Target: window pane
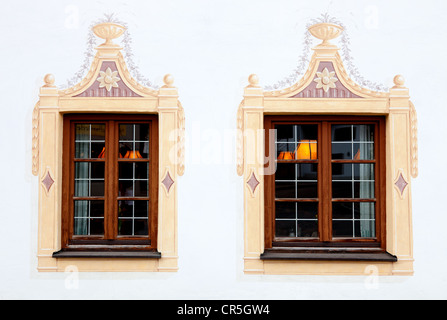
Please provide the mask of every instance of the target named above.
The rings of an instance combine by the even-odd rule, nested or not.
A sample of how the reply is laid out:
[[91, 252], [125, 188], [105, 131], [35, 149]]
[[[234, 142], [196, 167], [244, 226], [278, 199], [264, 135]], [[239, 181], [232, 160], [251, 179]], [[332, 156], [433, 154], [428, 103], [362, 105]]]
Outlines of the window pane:
[[275, 188], [276, 198], [296, 198], [296, 183], [294, 182], [276, 182], [275, 184]]
[[318, 183], [316, 182], [297, 182], [297, 198], [300, 199], [309, 199], [318, 198]]
[[318, 203], [292, 203], [290, 202], [286, 203], [276, 202], [276, 209], [275, 221], [276, 227], [276, 237], [318, 237]]
[[275, 207], [275, 213], [276, 219], [295, 219], [296, 217], [296, 203], [292, 202], [276, 202]]
[[275, 231], [276, 237], [296, 237], [296, 221], [294, 220], [277, 220], [275, 223]]
[[374, 142], [374, 125], [354, 125], [352, 126], [353, 134], [353, 141], [364, 142]]
[[363, 160], [374, 160], [374, 125], [332, 125], [332, 159]]
[[373, 238], [376, 236], [375, 225], [375, 203], [362, 202], [360, 203], [333, 203], [332, 211], [333, 225], [333, 237], [335, 238], [339, 237], [358, 238]]
[[343, 164], [336, 163], [332, 164], [332, 177], [333, 181], [337, 181], [339, 180], [343, 181], [348, 180], [352, 180], [353, 178], [353, 164]]
[[74, 201], [74, 235], [80, 236], [99, 235], [104, 235], [104, 201]]
[[75, 163], [75, 197], [81, 197], [104, 196], [104, 185], [105, 163], [93, 163], [83, 162], [81, 163]]
[[119, 163], [119, 196], [124, 197], [148, 197], [148, 177], [149, 163]]
[[119, 139], [120, 144], [119, 147], [119, 157], [122, 158], [137, 159], [142, 158], [146, 159], [149, 158], [149, 124], [121, 124], [119, 127], [120, 136]]
[[148, 221], [149, 217], [148, 212], [148, 201], [118, 201], [118, 208], [119, 212], [118, 223], [118, 234], [121, 236], [149, 236], [148, 227]]
[[375, 164], [332, 164], [332, 198], [349, 198], [370, 199], [374, 199], [375, 195]]
[[86, 159], [105, 158], [105, 124], [77, 124], [75, 127], [75, 158], [80, 159]]
[[318, 125], [275, 125], [276, 133], [276, 149], [278, 160], [317, 160], [318, 132]]

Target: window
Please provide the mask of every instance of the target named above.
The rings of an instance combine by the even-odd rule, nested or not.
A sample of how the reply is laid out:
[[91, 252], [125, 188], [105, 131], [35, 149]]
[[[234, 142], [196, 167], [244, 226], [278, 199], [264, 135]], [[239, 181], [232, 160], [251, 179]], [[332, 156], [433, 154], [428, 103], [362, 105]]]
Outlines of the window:
[[265, 125], [267, 137], [266, 148], [269, 159], [275, 163], [275, 173], [265, 176], [265, 242], [266, 252], [264, 258], [278, 258], [277, 253], [294, 253], [288, 258], [312, 258], [312, 254], [326, 254], [326, 258], [339, 259], [343, 257], [355, 260], [369, 258], [364, 254], [370, 254], [371, 259], [394, 260], [391, 255], [386, 254], [385, 223], [385, 130], [384, 119], [380, 117], [321, 117], [265, 116]]
[[80, 255], [91, 256], [103, 255], [107, 252], [119, 256], [157, 256], [157, 221], [158, 193], [157, 189], [158, 173], [158, 122], [156, 116], [106, 115], [65, 115], [64, 121], [63, 187], [62, 250], [54, 256]]

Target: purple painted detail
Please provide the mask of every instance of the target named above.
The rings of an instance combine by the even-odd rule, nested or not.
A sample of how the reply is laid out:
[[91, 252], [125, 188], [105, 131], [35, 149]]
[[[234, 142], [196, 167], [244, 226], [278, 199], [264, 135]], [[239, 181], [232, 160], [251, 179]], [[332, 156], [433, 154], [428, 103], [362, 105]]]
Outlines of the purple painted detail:
[[[335, 82], [336, 88], [330, 88], [326, 93], [323, 88], [317, 89], [317, 83], [314, 81], [307, 87], [303, 90], [290, 98], [363, 98], [348, 90], [339, 80]], [[327, 68], [329, 72], [336, 72], [332, 62], [320, 62], [317, 72], [323, 72], [324, 69]], [[316, 79], [318, 75], [314, 74], [314, 79]], [[340, 78], [336, 75], [337, 79]]]
[[398, 188], [401, 194], [402, 196], [403, 194], [403, 193], [408, 184], [402, 175], [402, 173], [400, 173], [399, 177], [395, 184], [397, 188]]
[[[82, 93], [74, 97], [141, 97], [141, 96], [132, 91], [123, 81], [121, 76], [118, 73], [118, 76], [121, 80], [117, 82], [119, 88], [113, 88], [109, 91], [105, 88], [100, 88], [100, 83], [95, 78], [95, 82], [86, 90]], [[100, 71], [106, 72], [109, 67], [113, 72], [118, 70], [115, 62], [111, 61], [104, 61], [102, 63]]]
[[42, 181], [43, 186], [46, 188], [47, 192], [49, 192], [51, 188], [55, 181], [53, 179], [50, 174], [48, 171], [45, 177]]
[[174, 181], [170, 175], [170, 174], [168, 171], [165, 177], [162, 182], [162, 183], [166, 188], [167, 192], [169, 193], [169, 192], [171, 188], [174, 183]]
[[253, 194], [260, 183], [257, 179], [254, 172], [253, 172], [250, 178], [247, 182], [248, 186], [251, 188], [252, 192]]

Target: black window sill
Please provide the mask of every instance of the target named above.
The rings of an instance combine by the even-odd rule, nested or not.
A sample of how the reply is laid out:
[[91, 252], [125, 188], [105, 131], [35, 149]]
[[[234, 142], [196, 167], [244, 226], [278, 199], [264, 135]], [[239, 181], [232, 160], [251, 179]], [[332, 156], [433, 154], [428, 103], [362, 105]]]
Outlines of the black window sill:
[[337, 250], [321, 250], [321, 248], [314, 250], [307, 248], [279, 248], [267, 249], [261, 256], [261, 260], [286, 260], [319, 261], [358, 261], [381, 262], [397, 262], [397, 257], [385, 251], [367, 248], [354, 250], [351, 248], [337, 248]]
[[105, 251], [101, 250], [76, 250], [65, 249], [53, 253], [53, 258], [129, 258], [136, 259], [134, 258], [145, 259], [161, 259], [161, 253], [153, 250], [137, 250], [133, 251], [125, 250], [109, 250]]

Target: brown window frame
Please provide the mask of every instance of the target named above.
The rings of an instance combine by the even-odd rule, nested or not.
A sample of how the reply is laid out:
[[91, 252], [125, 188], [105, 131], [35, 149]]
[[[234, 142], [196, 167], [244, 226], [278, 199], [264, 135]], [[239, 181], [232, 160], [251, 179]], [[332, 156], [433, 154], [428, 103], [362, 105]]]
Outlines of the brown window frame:
[[[285, 163], [318, 163], [318, 178], [318, 239], [312, 238], [277, 238], [275, 230], [275, 174], [264, 174], [264, 204], [265, 210], [264, 229], [265, 251], [261, 259], [303, 259], [330, 260], [334, 259], [349, 260], [373, 260], [396, 261], [395, 257], [386, 252], [386, 135], [385, 118], [378, 116], [334, 116], [264, 115], [266, 161], [265, 168], [282, 161], [277, 159], [274, 137], [270, 136], [277, 124], [318, 124], [318, 160], [289, 160]], [[376, 213], [375, 218], [376, 238], [332, 238], [332, 168], [332, 163], [375, 163], [375, 193]], [[333, 124], [375, 124], [374, 141], [375, 160], [333, 160], [331, 156], [331, 128]], [[346, 201], [359, 202], [359, 199], [338, 199], [334, 201]], [[380, 257], [370, 253], [381, 253]], [[316, 201], [311, 199], [306, 199], [302, 201]]]
[[[63, 122], [63, 154], [62, 173], [63, 177], [62, 194], [62, 214], [61, 225], [62, 229], [61, 240], [61, 250], [53, 254], [54, 257], [117, 257], [140, 258], [161, 258], [157, 250], [158, 202], [159, 159], [158, 132], [158, 115], [138, 114], [65, 114]], [[74, 236], [74, 174], [75, 154], [75, 127], [77, 123], [106, 124], [105, 135], [106, 159], [87, 159], [86, 162], [100, 161], [105, 163], [104, 198], [104, 236]], [[148, 227], [148, 236], [118, 236], [118, 200], [147, 200], [149, 208]], [[119, 139], [119, 124], [130, 123], [134, 124], [143, 123], [149, 124], [149, 159], [123, 159], [118, 157]], [[120, 197], [118, 191], [119, 163], [123, 162], [144, 162], [149, 164], [148, 183], [148, 197]]]

